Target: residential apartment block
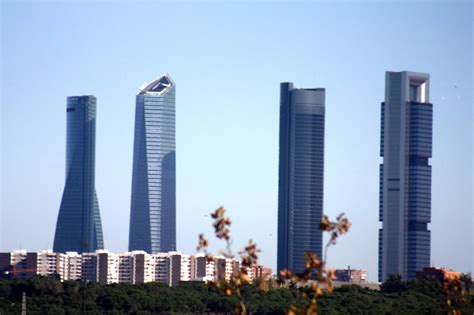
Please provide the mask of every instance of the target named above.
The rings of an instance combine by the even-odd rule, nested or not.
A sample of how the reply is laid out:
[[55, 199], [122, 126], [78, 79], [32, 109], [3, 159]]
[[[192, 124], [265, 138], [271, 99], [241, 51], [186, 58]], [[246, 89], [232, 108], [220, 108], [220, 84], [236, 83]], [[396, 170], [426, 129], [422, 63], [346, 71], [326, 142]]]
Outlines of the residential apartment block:
[[429, 280], [436, 279], [442, 282], [443, 281], [447, 279], [460, 279], [461, 275], [462, 275], [461, 272], [445, 269], [447, 268], [431, 267], [425, 267], [422, 271], [418, 271], [416, 274], [416, 279], [421, 280]]
[[[18, 250], [7, 253], [0, 253], [0, 277], [28, 279], [38, 276], [56, 277], [62, 281], [75, 280], [98, 282], [102, 284], [121, 283], [139, 284], [149, 282], [159, 282], [166, 283], [171, 286], [177, 286], [180, 282], [195, 281], [200, 282], [225, 280], [230, 280], [232, 274], [239, 271], [240, 263], [235, 259], [230, 259], [223, 257], [216, 257], [209, 259], [202, 254], [192, 255], [186, 255], [179, 252], [173, 252], [149, 254], [144, 251], [136, 251], [117, 254], [104, 250], [97, 250], [96, 252], [79, 254], [75, 252], [55, 253], [51, 251], [29, 252], [22, 250]], [[260, 266], [248, 269], [248, 274], [251, 281], [256, 277], [271, 274], [271, 269]]]
[[358, 269], [351, 269], [350, 266], [346, 269], [336, 269], [335, 272], [336, 281], [344, 282], [359, 283], [366, 283], [367, 281], [367, 271], [362, 270]]

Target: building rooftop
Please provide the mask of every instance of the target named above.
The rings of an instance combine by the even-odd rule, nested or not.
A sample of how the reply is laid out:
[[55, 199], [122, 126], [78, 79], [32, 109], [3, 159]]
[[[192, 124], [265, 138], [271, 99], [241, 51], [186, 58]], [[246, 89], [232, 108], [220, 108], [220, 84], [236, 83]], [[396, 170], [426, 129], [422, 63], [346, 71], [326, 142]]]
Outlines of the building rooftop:
[[175, 86], [175, 83], [168, 73], [164, 74], [153, 81], [152, 82], [143, 84], [139, 91], [137, 95], [142, 95], [146, 94], [157, 95], [161, 96], [164, 95]]

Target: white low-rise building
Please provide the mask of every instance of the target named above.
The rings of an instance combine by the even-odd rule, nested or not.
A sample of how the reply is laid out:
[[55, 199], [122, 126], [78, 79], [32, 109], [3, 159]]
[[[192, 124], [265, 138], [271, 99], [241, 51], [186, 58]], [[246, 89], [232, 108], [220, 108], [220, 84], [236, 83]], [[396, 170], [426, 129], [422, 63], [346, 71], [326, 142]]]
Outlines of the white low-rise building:
[[[0, 273], [6, 276], [28, 279], [38, 275], [50, 277], [59, 277], [60, 281], [77, 280], [97, 282], [104, 284], [119, 283], [126, 283], [137, 284], [156, 281], [166, 283], [171, 286], [177, 285], [181, 282], [194, 281], [209, 281], [230, 280], [233, 274], [238, 274], [240, 263], [235, 259], [231, 259], [220, 256], [209, 258], [203, 254], [187, 255], [177, 251], [165, 253], [149, 254], [143, 251], [135, 251], [116, 254], [103, 249], [95, 252], [78, 254], [77, 252], [55, 253], [50, 250], [35, 252], [28, 252], [24, 250], [16, 250], [8, 253], [0, 253]], [[251, 281], [255, 276], [252, 268], [249, 268], [249, 277]]]

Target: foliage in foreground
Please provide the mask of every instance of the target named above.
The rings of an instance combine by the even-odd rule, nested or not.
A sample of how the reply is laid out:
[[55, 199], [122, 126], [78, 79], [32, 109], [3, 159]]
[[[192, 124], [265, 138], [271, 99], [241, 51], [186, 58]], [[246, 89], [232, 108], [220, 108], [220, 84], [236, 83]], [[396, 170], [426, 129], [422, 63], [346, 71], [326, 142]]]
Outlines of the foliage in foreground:
[[[139, 285], [123, 284], [101, 285], [97, 283], [69, 282], [62, 283], [57, 280], [39, 277], [31, 280], [0, 280], [0, 314], [20, 314], [22, 293], [26, 291], [28, 314], [82, 314], [84, 310], [86, 314], [140, 314], [177, 313], [232, 312], [240, 301], [234, 296], [227, 296], [219, 288], [199, 283], [184, 283], [177, 287], [172, 287], [159, 283], [148, 283]], [[366, 289], [353, 285], [336, 288], [332, 294], [324, 295], [318, 299], [318, 310], [325, 314], [446, 314], [446, 308], [442, 284], [436, 281], [411, 281], [400, 283], [392, 283], [383, 287], [383, 292]], [[246, 285], [241, 288], [247, 310], [255, 314], [283, 314], [293, 305], [304, 306], [307, 301], [295, 289], [275, 287], [267, 291], [263, 291], [252, 285]], [[470, 295], [462, 311], [468, 313], [474, 312], [474, 299]]]
[[[325, 247], [323, 260], [311, 251], [305, 251], [305, 270], [301, 273], [293, 273], [286, 269], [280, 271], [279, 283], [285, 286], [295, 287], [298, 284], [303, 284], [296, 293], [295, 300], [303, 299], [304, 303], [294, 303], [288, 309], [287, 314], [291, 315], [299, 313], [304, 314], [318, 314], [318, 300], [323, 294], [333, 292], [333, 286], [332, 282], [335, 277], [333, 269], [328, 269], [326, 265], [326, 257], [329, 246], [336, 244], [338, 238], [349, 231], [351, 224], [342, 212], [336, 219], [336, 221], [330, 221], [328, 217], [324, 215], [319, 227], [321, 231], [329, 233], [330, 238]], [[237, 298], [238, 302], [234, 311], [236, 314], [245, 315], [249, 313], [245, 297], [241, 291], [242, 286], [249, 285], [248, 269], [258, 265], [258, 254], [260, 250], [250, 239], [248, 245], [238, 253], [241, 259], [240, 264], [240, 269], [232, 274], [229, 279], [222, 278], [215, 282], [209, 284], [221, 289], [227, 296]], [[216, 238], [226, 241], [226, 248], [221, 250], [221, 254], [227, 258], [234, 258], [235, 256], [232, 251], [232, 240], [230, 233], [231, 219], [225, 216], [226, 210], [221, 206], [211, 213], [211, 218], [214, 220], [213, 225]], [[212, 254], [208, 252], [209, 241], [205, 238], [204, 234], [200, 234], [197, 251], [203, 251], [208, 259], [213, 259]]]

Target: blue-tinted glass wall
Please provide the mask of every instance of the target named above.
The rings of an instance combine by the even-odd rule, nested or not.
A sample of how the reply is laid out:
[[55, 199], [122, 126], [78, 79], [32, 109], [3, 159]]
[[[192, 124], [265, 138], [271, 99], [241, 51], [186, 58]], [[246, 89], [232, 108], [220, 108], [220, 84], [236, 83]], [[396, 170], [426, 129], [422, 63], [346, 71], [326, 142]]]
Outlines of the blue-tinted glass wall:
[[76, 251], [80, 253], [85, 252], [92, 252], [98, 249], [104, 249], [103, 236], [97, 195], [95, 191], [95, 143], [96, 121], [96, 98], [92, 96], [73, 96], [67, 98], [67, 107], [66, 111], [67, 123], [66, 168], [66, 180], [57, 221], [54, 243], [54, 252]]
[[381, 108], [381, 149], [380, 154], [383, 158], [383, 162], [380, 166], [380, 185], [379, 220], [384, 223], [379, 232], [379, 280], [384, 281], [388, 275], [395, 274], [401, 275], [403, 279], [414, 279], [417, 272], [430, 265], [430, 232], [427, 227], [431, 217], [431, 167], [428, 160], [432, 155], [432, 136], [433, 106], [429, 102], [429, 74], [405, 72], [386, 72], [386, 96]]
[[143, 250], [150, 253], [173, 251], [176, 247], [176, 178], [175, 155], [175, 84], [169, 75], [165, 75], [143, 86], [136, 97], [136, 105], [134, 151], [132, 182], [131, 213], [130, 221], [129, 250]]
[[322, 233], [319, 228], [323, 212], [324, 141], [325, 107], [325, 89], [294, 89], [292, 83], [282, 83], [280, 87], [280, 136], [279, 159], [279, 190], [278, 213], [278, 240], [277, 269], [281, 270], [286, 268], [294, 272], [301, 272], [305, 266], [304, 251], [308, 250], [314, 252], [320, 257], [322, 252]]

